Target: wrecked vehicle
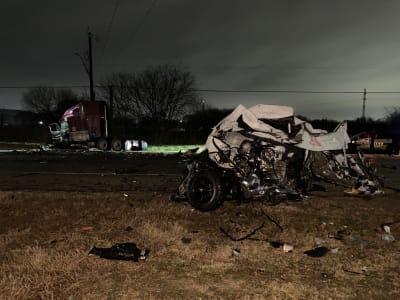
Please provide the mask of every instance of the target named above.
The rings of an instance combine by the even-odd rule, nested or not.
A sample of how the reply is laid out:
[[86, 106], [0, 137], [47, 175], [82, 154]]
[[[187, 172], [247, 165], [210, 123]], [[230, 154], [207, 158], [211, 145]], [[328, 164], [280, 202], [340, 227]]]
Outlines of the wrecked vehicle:
[[120, 138], [116, 138], [110, 139], [107, 106], [106, 102], [102, 101], [82, 101], [65, 111], [60, 120], [60, 124], [56, 123], [49, 124], [49, 127], [53, 144], [57, 146], [64, 147], [70, 146], [75, 144], [86, 145], [90, 147], [95, 147], [101, 150], [107, 150], [110, 146], [115, 151], [120, 151], [123, 146]]
[[230, 197], [239, 200], [261, 200], [274, 204], [284, 201], [301, 200], [311, 189], [315, 178], [324, 179], [329, 182], [336, 182], [346, 180], [351, 180], [353, 186], [359, 185], [365, 193], [375, 194], [382, 192], [382, 184], [361, 156], [354, 158], [346, 153], [347, 146], [350, 141], [347, 131], [347, 122], [340, 123], [334, 131], [329, 133], [323, 130], [315, 129], [308, 123], [294, 116], [293, 108], [288, 106], [266, 105], [259, 104], [248, 109], [241, 105], [214, 127], [205, 144], [206, 150], [198, 155], [187, 165], [188, 173], [178, 188], [178, 197], [183, 197], [195, 208], [202, 211], [207, 211], [215, 209], [222, 203], [224, 199]]
[[73, 147], [94, 147], [103, 151], [110, 149], [114, 151], [119, 151], [124, 150], [128, 151], [147, 150], [148, 145], [146, 141], [128, 139], [114, 136], [112, 130], [112, 116], [105, 101], [99, 101], [82, 101], [65, 111], [60, 120], [60, 123], [50, 123], [49, 127], [53, 145], [60, 148]]

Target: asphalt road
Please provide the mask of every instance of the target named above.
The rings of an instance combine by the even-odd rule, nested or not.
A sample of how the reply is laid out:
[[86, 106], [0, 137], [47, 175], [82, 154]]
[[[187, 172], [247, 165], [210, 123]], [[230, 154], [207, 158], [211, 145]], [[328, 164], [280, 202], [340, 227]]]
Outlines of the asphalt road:
[[63, 191], [88, 191], [92, 192], [99, 191], [151, 191], [174, 192], [182, 178], [185, 168], [185, 158], [179, 155], [168, 155], [145, 153], [83, 152], [9, 152], [0, 154], [0, 190], [10, 190]]
[[[187, 157], [176, 154], [133, 153], [97, 152], [75, 152], [71, 151], [45, 152], [0, 152], [0, 191], [77, 191], [98, 192], [133, 191], [174, 193], [185, 173]], [[400, 156], [370, 155], [367, 158], [372, 158], [378, 166], [378, 175], [385, 177], [386, 193], [400, 192]]]

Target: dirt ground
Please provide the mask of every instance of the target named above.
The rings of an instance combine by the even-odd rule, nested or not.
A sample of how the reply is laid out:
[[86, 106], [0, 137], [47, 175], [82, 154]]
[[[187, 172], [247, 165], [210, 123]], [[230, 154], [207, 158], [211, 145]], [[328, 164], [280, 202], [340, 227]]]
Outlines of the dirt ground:
[[[180, 155], [143, 154], [138, 153], [58, 152], [0, 152], [0, 299], [188, 299], [220, 298], [225, 299], [360, 299], [396, 299], [400, 298], [399, 241], [389, 242], [382, 239], [382, 224], [388, 224], [394, 238], [400, 239], [400, 157], [374, 156], [380, 174], [386, 177], [386, 194], [370, 198], [344, 196], [343, 187], [330, 185], [326, 191], [315, 191], [302, 202], [268, 206], [260, 202], [242, 203], [227, 201], [216, 211], [205, 213], [194, 210], [184, 202], [174, 202], [168, 199], [180, 182], [187, 158]], [[144, 262], [108, 260], [87, 254], [94, 247], [106, 247], [125, 242], [134, 242], [141, 249], [149, 249], [150, 253]], [[321, 257], [311, 257], [303, 252], [325, 246], [329, 251]], [[280, 243], [293, 246], [293, 252], [285, 253]]]

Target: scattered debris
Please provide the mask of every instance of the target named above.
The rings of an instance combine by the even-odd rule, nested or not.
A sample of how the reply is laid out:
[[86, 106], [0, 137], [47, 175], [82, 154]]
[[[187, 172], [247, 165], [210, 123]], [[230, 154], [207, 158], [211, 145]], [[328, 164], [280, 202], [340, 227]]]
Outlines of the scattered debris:
[[279, 248], [285, 245], [283, 244], [285, 243], [274, 241], [269, 241], [269, 244], [274, 248]]
[[40, 151], [48, 151], [53, 150], [53, 145], [42, 144], [40, 145], [39, 146]]
[[232, 251], [232, 255], [235, 256], [239, 256], [241, 251], [240, 250], [239, 248], [233, 248]]
[[250, 238], [254, 235], [261, 229], [264, 227], [264, 223], [261, 224], [261, 225], [253, 230], [249, 233], [244, 236], [239, 238], [235, 238], [231, 235], [223, 228], [221, 227], [219, 228], [221, 232], [233, 241], [240, 241], [245, 240]]
[[305, 251], [304, 254], [305, 254], [311, 257], [322, 257], [324, 256], [330, 251], [329, 248], [322, 246], [314, 249]]
[[283, 250], [286, 254], [287, 253], [293, 252], [294, 247], [292, 246], [294, 245], [286, 244], [286, 242], [283, 246]]
[[328, 234], [328, 238], [339, 240], [343, 240], [346, 236], [350, 236], [351, 235], [351, 231], [346, 229], [341, 229], [343, 230], [338, 230], [336, 234], [332, 233], [330, 233]]
[[382, 240], [389, 242], [394, 242], [395, 240], [394, 236], [392, 234], [384, 232], [381, 236]]
[[94, 227], [92, 226], [82, 226], [81, 229], [82, 231], [87, 232], [88, 232], [92, 231]]
[[150, 252], [149, 250], [142, 250], [138, 248], [135, 243], [131, 243], [119, 243], [114, 245], [109, 248], [100, 248], [94, 247], [90, 250], [89, 255], [96, 255], [102, 258], [109, 259], [129, 261], [139, 262], [140, 261], [144, 261], [147, 257]]
[[384, 223], [382, 224], [381, 225], [382, 229], [384, 226], [392, 226], [392, 225], [400, 223], [400, 220], [396, 220], [396, 221]]
[[370, 274], [366, 273], [366, 269], [367, 268], [363, 267], [362, 272], [358, 272], [346, 269], [347, 268], [342, 268], [343, 271], [349, 273], [353, 274], [358, 275], [370, 276]]
[[354, 187], [353, 186], [352, 190], [355, 189], [356, 193], [356, 194], [363, 195], [371, 195], [375, 194], [384, 193], [383, 192], [377, 182], [369, 179], [367, 177], [361, 176], [360, 176]]
[[263, 214], [267, 217], [267, 219], [277, 226], [281, 231], [284, 231], [283, 227], [276, 221], [273, 219], [267, 214], [266, 214], [264, 210], [261, 210]]
[[390, 225], [391, 225], [395, 224], [400, 223], [400, 221], [393, 221], [395, 222], [386, 223], [382, 224], [381, 227], [383, 232], [381, 237], [382, 239], [383, 240], [389, 242], [394, 242], [395, 240], [394, 236], [391, 234], [391, 230]]
[[384, 232], [388, 233], [389, 235], [391, 232], [390, 227], [388, 225], [384, 225], [383, 228]]
[[331, 252], [332, 253], [337, 254], [339, 252], [339, 248], [334, 248], [330, 250]]

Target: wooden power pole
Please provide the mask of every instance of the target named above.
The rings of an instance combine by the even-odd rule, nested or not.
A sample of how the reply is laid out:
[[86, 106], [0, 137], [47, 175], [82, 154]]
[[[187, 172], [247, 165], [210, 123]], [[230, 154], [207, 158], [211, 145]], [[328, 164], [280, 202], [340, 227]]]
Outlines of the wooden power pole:
[[365, 120], [365, 108], [366, 98], [367, 92], [365, 87], [364, 90], [363, 95], [363, 99], [362, 114], [362, 120], [366, 121]]
[[89, 46], [88, 51], [89, 67], [89, 71], [90, 89], [90, 100], [93, 101], [95, 100], [95, 96], [93, 82], [93, 67], [92, 48], [92, 34], [89, 30], [88, 32], [88, 42]]

